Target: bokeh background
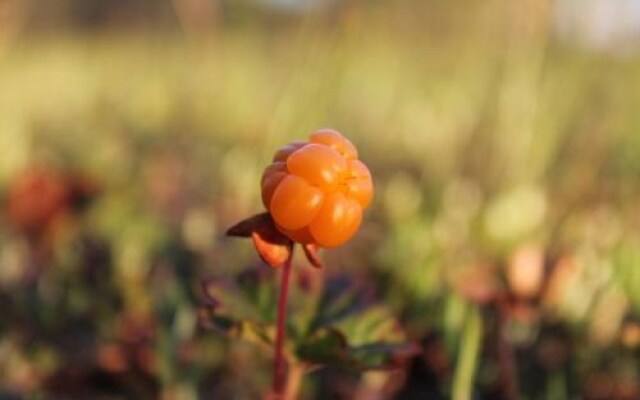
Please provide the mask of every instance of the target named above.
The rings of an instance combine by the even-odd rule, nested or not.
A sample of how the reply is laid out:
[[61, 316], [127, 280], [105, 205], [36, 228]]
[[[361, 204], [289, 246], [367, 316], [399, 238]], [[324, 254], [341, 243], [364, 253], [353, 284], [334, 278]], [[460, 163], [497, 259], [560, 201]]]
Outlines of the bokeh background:
[[258, 399], [269, 385], [271, 354], [203, 330], [198, 326], [199, 280], [262, 267], [249, 242], [224, 239], [224, 231], [236, 221], [261, 211], [259, 180], [275, 149], [320, 127], [336, 128], [351, 138], [373, 173], [377, 193], [359, 235], [344, 248], [324, 253], [327, 272], [370, 281], [381, 301], [391, 308], [411, 339], [422, 344], [422, 352], [397, 373], [344, 373], [332, 368], [305, 377], [303, 399], [462, 399], [470, 393], [477, 399], [640, 399], [640, 35], [640, 2], [636, 0], [339, 1], [321, 0], [63, 0], [2, 0], [0, 4], [0, 390], [2, 399]]

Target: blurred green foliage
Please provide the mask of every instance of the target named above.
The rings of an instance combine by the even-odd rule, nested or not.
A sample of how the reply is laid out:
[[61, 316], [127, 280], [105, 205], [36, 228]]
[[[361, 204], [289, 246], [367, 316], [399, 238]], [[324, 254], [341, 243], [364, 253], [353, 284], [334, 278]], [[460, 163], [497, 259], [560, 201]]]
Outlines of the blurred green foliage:
[[[133, 3], [155, 9], [150, 21], [139, 16], [132, 22], [104, 16], [98, 30], [76, 21], [73, 6], [48, 19], [42, 10], [34, 11], [32, 26], [17, 6], [0, 36], [0, 192], [7, 198], [21, 171], [38, 164], [65, 174], [80, 170], [101, 188], [89, 208], [58, 224], [49, 240], [35, 240], [14, 226], [5, 211], [0, 226], [0, 395], [36, 393], [97, 398], [257, 398], [268, 384], [270, 356], [198, 329], [199, 279], [211, 276], [228, 276], [258, 265], [249, 245], [223, 239], [222, 232], [237, 221], [262, 210], [258, 191], [261, 171], [280, 144], [305, 137], [317, 127], [335, 127], [353, 140], [374, 175], [376, 197], [358, 237], [345, 247], [325, 254], [327, 269], [373, 281], [380, 298], [396, 313], [411, 339], [422, 343], [425, 350], [396, 388], [376, 375], [335, 376], [333, 371], [316, 373], [303, 387], [304, 398], [353, 398], [370, 386], [400, 398], [443, 398], [469, 390], [484, 398], [513, 398], [508, 382], [518, 380], [518, 399], [637, 398], [639, 392], [640, 300], [640, 133], [640, 59], [637, 52], [589, 49], [557, 36], [553, 1], [350, 2], [300, 13], [247, 3], [209, 2], [220, 7], [202, 22], [176, 1], [158, 6]], [[478, 330], [483, 330], [481, 350], [475, 350]], [[510, 361], [518, 365], [513, 372], [502, 371]]]

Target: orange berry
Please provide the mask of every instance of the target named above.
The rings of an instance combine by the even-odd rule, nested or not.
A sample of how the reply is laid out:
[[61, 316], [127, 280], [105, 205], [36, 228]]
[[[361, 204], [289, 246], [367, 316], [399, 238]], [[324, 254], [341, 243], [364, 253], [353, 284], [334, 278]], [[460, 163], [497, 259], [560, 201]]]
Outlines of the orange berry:
[[303, 244], [308, 244], [315, 243], [315, 240], [310, 231], [308, 226], [300, 229], [293, 230], [286, 229], [280, 226], [277, 226], [278, 229], [287, 236], [294, 241]]
[[276, 173], [286, 173], [288, 172], [286, 164], [286, 162], [280, 161], [276, 162], [274, 162], [267, 167], [262, 174], [261, 183], [262, 184], [272, 175]]
[[289, 144], [283, 147], [277, 151], [273, 158], [273, 162], [280, 161], [286, 161], [290, 154], [307, 144], [307, 142], [300, 141], [296, 141]]
[[336, 131], [331, 129], [324, 129], [313, 132], [310, 138], [311, 143], [323, 144], [328, 146], [339, 152], [346, 160], [357, 159], [358, 155], [357, 150], [351, 141]]
[[335, 130], [324, 129], [313, 132], [309, 142], [294, 142], [279, 149], [273, 159], [273, 163], [266, 168], [261, 179], [262, 200], [280, 231], [291, 239], [299, 243], [317, 245], [323, 247], [336, 247], [348, 241], [357, 231], [361, 223], [363, 210], [370, 204], [373, 196], [373, 182], [368, 168], [359, 160], [357, 151], [351, 142]]
[[261, 180], [261, 194], [263, 203], [268, 210], [271, 198], [280, 181], [287, 175], [287, 170], [285, 162], [278, 161], [273, 163], [267, 167], [263, 173]]
[[282, 180], [287, 176], [286, 172], [278, 172], [270, 174], [263, 179], [262, 188], [262, 200], [265, 207], [269, 210], [271, 200], [276, 189]]
[[298, 176], [304, 179], [311, 184], [325, 190], [333, 190], [338, 184], [340, 179], [347, 169], [347, 165], [345, 159], [337, 152], [328, 146], [316, 144], [308, 144], [291, 154], [287, 160], [287, 168], [290, 173]]
[[270, 202], [270, 210], [276, 223], [287, 229], [294, 230], [302, 228], [308, 225], [314, 219], [321, 207], [324, 197], [324, 193], [318, 188], [311, 185], [301, 178], [291, 174], [283, 178], [275, 190]]
[[352, 237], [358, 229], [362, 219], [362, 208], [356, 201], [346, 198], [341, 192], [334, 192], [326, 197], [321, 208], [316, 217], [308, 227], [313, 237], [324, 247], [335, 247], [341, 245]]
[[349, 174], [346, 179], [346, 194], [350, 197], [358, 201], [363, 208], [367, 208], [373, 198], [373, 185], [371, 175], [367, 167], [360, 160], [351, 160], [349, 163]]

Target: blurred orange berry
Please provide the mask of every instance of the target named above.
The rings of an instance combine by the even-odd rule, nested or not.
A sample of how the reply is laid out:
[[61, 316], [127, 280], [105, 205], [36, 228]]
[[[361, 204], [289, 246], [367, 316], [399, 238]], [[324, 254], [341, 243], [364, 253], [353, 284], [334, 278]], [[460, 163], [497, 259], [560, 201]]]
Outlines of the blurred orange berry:
[[293, 142], [279, 149], [274, 156], [273, 161], [264, 171], [261, 182], [262, 201], [271, 214], [279, 230], [292, 240], [304, 244], [316, 244], [322, 247], [337, 247], [348, 241], [357, 231], [361, 223], [363, 210], [370, 204], [373, 194], [373, 184], [370, 172], [364, 163], [358, 160], [358, 153], [352, 142], [335, 130], [323, 129], [312, 133], [309, 142]]
[[40, 168], [33, 168], [22, 172], [12, 183], [8, 191], [7, 200], [7, 208], [9, 220], [13, 226], [22, 231], [31, 232], [39, 231], [50, 224], [56, 217], [66, 210], [68, 204], [69, 194], [65, 180], [61, 175], [51, 170]]
[[9, 223], [16, 229], [30, 235], [41, 235], [53, 226], [55, 222], [72, 213], [81, 211], [99, 192], [99, 188], [95, 181], [80, 173], [65, 172], [50, 168], [35, 166], [23, 171], [14, 177], [8, 189], [5, 206]]
[[506, 275], [511, 291], [517, 296], [521, 298], [528, 299], [534, 298], [540, 291], [543, 285], [544, 277], [544, 253], [542, 249], [534, 245], [527, 245], [517, 249], [513, 254], [507, 266]]
[[583, 264], [579, 262], [575, 255], [568, 254], [563, 256], [554, 264], [549, 277], [549, 281], [544, 291], [542, 298], [542, 303], [546, 308], [555, 309], [561, 306], [567, 295], [578, 282], [579, 276], [583, 269]]

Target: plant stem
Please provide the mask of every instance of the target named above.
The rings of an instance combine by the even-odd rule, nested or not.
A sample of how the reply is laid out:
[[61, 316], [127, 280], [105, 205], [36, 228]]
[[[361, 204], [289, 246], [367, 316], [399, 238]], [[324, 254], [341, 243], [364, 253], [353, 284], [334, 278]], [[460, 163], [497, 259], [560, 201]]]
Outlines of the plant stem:
[[290, 366], [288, 373], [286, 386], [284, 394], [284, 400], [293, 400], [297, 399], [300, 389], [303, 377], [305, 373], [305, 366], [296, 362], [295, 364], [291, 365]]
[[293, 248], [291, 254], [285, 263], [282, 269], [278, 306], [277, 325], [275, 344], [274, 374], [272, 387], [274, 395], [279, 399], [283, 398], [284, 390], [287, 382], [286, 375], [286, 361], [283, 352], [283, 348], [286, 332], [286, 321], [287, 301], [289, 290], [289, 284], [292, 266]]
[[482, 337], [483, 328], [480, 310], [475, 306], [471, 306], [468, 312], [458, 356], [458, 364], [456, 368], [453, 385], [452, 400], [472, 400], [473, 387]]

